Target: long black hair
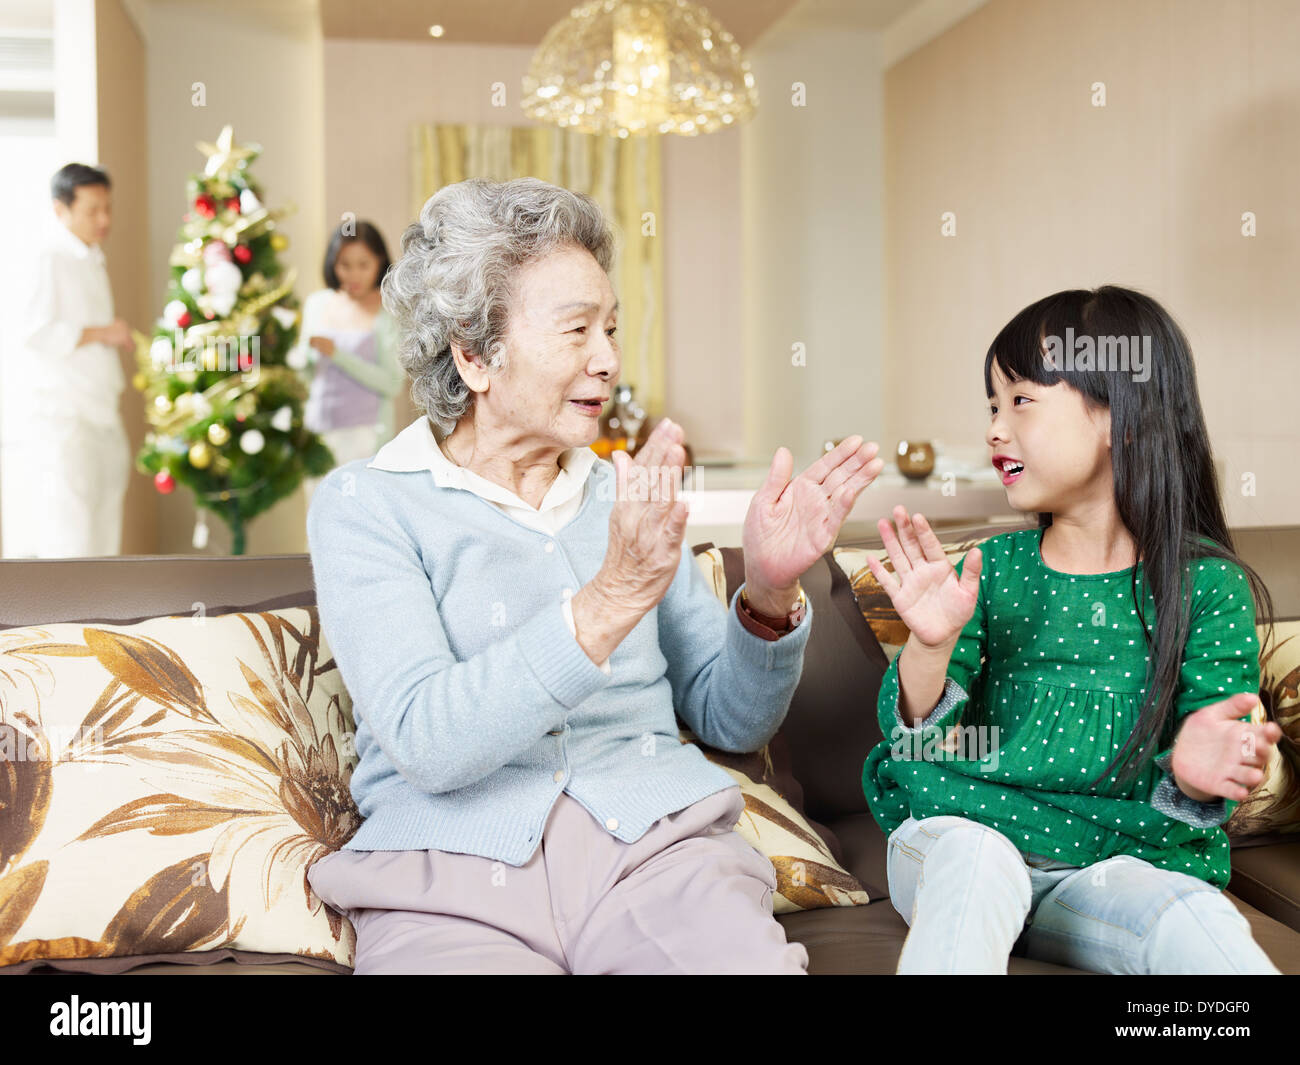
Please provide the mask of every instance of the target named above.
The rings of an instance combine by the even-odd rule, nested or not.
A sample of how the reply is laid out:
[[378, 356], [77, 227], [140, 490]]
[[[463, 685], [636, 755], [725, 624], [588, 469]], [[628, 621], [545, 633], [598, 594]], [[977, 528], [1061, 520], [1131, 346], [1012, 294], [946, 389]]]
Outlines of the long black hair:
[[[999, 333], [985, 354], [984, 377], [987, 396], [993, 397], [991, 369], [995, 360], [1008, 381], [1027, 380], [1048, 388], [1062, 382], [1079, 392], [1090, 409], [1110, 411], [1111, 457], [1115, 502], [1120, 520], [1136, 542], [1144, 579], [1155, 605], [1155, 633], [1148, 628], [1136, 565], [1131, 579], [1133, 600], [1150, 652], [1144, 704], [1128, 740], [1092, 786], [1117, 771], [1121, 781], [1138, 772], [1155, 752], [1172, 743], [1176, 691], [1190, 624], [1192, 589], [1181, 580], [1195, 558], [1216, 558], [1237, 564], [1246, 575], [1269, 640], [1274, 616], [1271, 596], [1258, 573], [1238, 556], [1228, 529], [1198, 391], [1190, 346], [1182, 330], [1164, 308], [1151, 297], [1127, 288], [1107, 285], [1094, 290], [1066, 290], [1046, 297], [1021, 310]], [[1069, 337], [1090, 338], [1096, 357], [1128, 372], [1071, 372]], [[1040, 530], [1052, 525], [1051, 512], [1037, 514]], [[1124, 338], [1130, 360], [1124, 366], [1117, 338]], [[1150, 343], [1145, 366], [1135, 360]], [[1064, 338], [1065, 342], [1048, 349], [1048, 338]]]

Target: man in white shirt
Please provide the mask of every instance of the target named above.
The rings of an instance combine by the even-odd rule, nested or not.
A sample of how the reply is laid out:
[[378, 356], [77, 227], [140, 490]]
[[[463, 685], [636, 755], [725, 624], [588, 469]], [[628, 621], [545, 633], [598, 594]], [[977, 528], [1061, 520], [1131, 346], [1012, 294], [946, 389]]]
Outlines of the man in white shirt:
[[3, 469], [1, 508], [4, 554], [9, 557], [57, 558], [116, 555], [120, 552], [124, 495], [133, 459], [117, 407], [125, 380], [119, 351], [135, 347], [126, 321], [116, 318], [101, 244], [111, 227], [110, 182], [105, 171], [74, 162], [61, 168], [50, 182], [56, 219], [47, 245], [37, 251], [29, 296], [17, 307], [20, 318], [4, 368]]

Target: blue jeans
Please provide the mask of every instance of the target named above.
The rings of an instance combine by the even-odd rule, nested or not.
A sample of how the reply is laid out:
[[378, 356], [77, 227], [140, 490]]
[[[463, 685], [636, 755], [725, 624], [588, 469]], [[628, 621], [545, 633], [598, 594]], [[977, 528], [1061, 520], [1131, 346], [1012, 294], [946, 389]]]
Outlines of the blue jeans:
[[898, 964], [898, 973], [1005, 973], [1011, 953], [1093, 972], [1135, 974], [1279, 974], [1253, 938], [1247, 920], [1221, 891], [1197, 877], [1156, 867], [1141, 859], [1124, 854], [1081, 868], [1021, 853], [1003, 833], [958, 815], [906, 820], [888, 839], [887, 874], [891, 902], [910, 927]]

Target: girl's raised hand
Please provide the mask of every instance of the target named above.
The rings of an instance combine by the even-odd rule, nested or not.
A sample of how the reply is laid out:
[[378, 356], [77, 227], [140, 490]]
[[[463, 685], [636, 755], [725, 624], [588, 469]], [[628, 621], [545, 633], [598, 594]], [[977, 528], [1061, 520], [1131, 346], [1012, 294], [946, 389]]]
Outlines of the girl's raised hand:
[[1237, 801], [1243, 801], [1252, 789], [1263, 780], [1267, 759], [1282, 733], [1276, 722], [1243, 722], [1238, 719], [1253, 709], [1258, 701], [1257, 696], [1249, 693], [1238, 693], [1224, 700], [1210, 704], [1188, 715], [1179, 728], [1174, 744], [1171, 766], [1176, 784], [1194, 799], [1200, 798], [1188, 790]]
[[894, 574], [887, 572], [881, 562], [868, 555], [867, 561], [873, 576], [890, 597], [894, 607], [914, 638], [927, 647], [950, 649], [973, 614], [977, 600], [982, 557], [978, 547], [968, 551], [960, 578], [944, 553], [939, 539], [920, 513], [912, 520], [902, 505], [893, 508], [899, 531], [896, 538], [888, 519], [880, 519], [878, 527], [894, 568]]

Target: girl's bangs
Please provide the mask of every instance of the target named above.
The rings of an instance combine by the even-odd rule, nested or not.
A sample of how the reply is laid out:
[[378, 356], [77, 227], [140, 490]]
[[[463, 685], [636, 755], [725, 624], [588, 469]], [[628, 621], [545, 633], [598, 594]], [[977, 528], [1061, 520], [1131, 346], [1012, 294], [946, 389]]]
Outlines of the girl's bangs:
[[1039, 301], [1022, 310], [1004, 327], [991, 344], [986, 355], [984, 377], [987, 396], [993, 396], [992, 366], [995, 360], [1004, 375], [1011, 381], [1026, 380], [1045, 387], [1053, 386], [1065, 378], [1063, 370], [1054, 368], [1046, 356], [1044, 338], [1049, 336], [1066, 337], [1069, 329], [1076, 335], [1083, 335], [1084, 327], [1070, 297], [1073, 293], [1063, 292]]

